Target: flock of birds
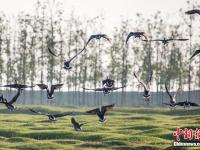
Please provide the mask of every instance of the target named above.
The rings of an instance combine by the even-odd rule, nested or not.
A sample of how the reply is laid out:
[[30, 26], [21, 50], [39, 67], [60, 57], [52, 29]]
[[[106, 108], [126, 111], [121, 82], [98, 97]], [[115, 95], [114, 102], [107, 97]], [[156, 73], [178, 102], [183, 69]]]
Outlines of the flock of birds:
[[[7, 87], [17, 89], [17, 92], [11, 100], [6, 99], [2, 94], [0, 97], [0, 103], [4, 104], [7, 108], [8, 110], [13, 111], [14, 111], [15, 107], [13, 104], [15, 103], [23, 90], [24, 89], [29, 88], [33, 88], [33, 86], [24, 85], [22, 84], [18, 84], [15, 80], [15, 84], [4, 85], [0, 87]], [[138, 38], [145, 42], [149, 42], [158, 41], [162, 42], [165, 45], [169, 43], [171, 41], [186, 41], [190, 39], [178, 38], [173, 38], [153, 39], [149, 40], [145, 34], [144, 32], [130, 32], [127, 37], [126, 40], [126, 44], [128, 44], [128, 42], [131, 37]], [[115, 82], [114, 80], [107, 77], [107, 78], [102, 81], [102, 87], [98, 88], [91, 89], [87, 88], [82, 88], [85, 90], [91, 90], [99, 92], [103, 92], [104, 95], [109, 94], [113, 91], [126, 87], [126, 85], [122, 85], [121, 87], [115, 87]], [[64, 60], [64, 67], [62, 67], [66, 70], [71, 71], [73, 67], [72, 68], [71, 62], [86, 49], [87, 45], [89, 44], [91, 40], [96, 39], [100, 41], [102, 38], [108, 41], [109, 42], [111, 42], [111, 39], [105, 34], [94, 34], [96, 35], [91, 35], [84, 47], [83, 49], [74, 56], [68, 60]], [[199, 106], [199, 104], [194, 103], [187, 100], [182, 102], [176, 102], [176, 96], [179, 90], [173, 95], [170, 93], [168, 89], [166, 83], [165, 85], [166, 93], [169, 95], [170, 101], [169, 103], [162, 103], [170, 106], [171, 110], [174, 110], [176, 106], [190, 107], [191, 106]], [[145, 101], [149, 103], [150, 102], [151, 92], [151, 83], [153, 74], [153, 70], [149, 73], [149, 77], [146, 84], [140, 80], [136, 73], [134, 71], [134, 76], [137, 80], [139, 84], [143, 86], [144, 90], [144, 92], [143, 96]], [[99, 120], [101, 123], [105, 123], [106, 121], [105, 115], [107, 111], [112, 109], [116, 105], [114, 104], [110, 104], [112, 105], [101, 106], [100, 108], [96, 108], [85, 112], [91, 114], [95, 114], [98, 116]], [[46, 90], [47, 94], [47, 99], [53, 99], [54, 97], [53, 95], [55, 90], [59, 89], [64, 85], [62, 84], [56, 84], [52, 85], [49, 87], [45, 84], [35, 84], [42, 90]], [[65, 112], [57, 114], [47, 113], [49, 112], [43, 112], [37, 111], [33, 109], [28, 109], [33, 113], [41, 115], [44, 115], [48, 117], [49, 121], [56, 121], [56, 118], [62, 117], [73, 114], [74, 113], [69, 113]], [[75, 130], [77, 131], [81, 130], [81, 126], [82, 126], [87, 123], [80, 123], [76, 121], [74, 117], [71, 118], [71, 122], [73, 125]], [[200, 10], [195, 9], [193, 10], [187, 11], [186, 14], [190, 15], [195, 14], [199, 14], [200, 16]], [[53, 56], [58, 57], [54, 52], [52, 48], [53, 47], [48, 47], [48, 49], [49, 53]], [[190, 59], [194, 58], [194, 57], [200, 53], [200, 49], [194, 52]]]

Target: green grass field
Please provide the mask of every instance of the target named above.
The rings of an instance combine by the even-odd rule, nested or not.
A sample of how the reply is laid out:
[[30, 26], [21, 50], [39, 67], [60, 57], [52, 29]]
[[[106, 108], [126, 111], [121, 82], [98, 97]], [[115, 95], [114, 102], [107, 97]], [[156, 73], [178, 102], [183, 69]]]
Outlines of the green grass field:
[[[82, 107], [83, 108], [75, 107], [64, 107], [42, 106], [23, 106], [17, 105], [18, 109], [14, 112], [10, 112], [3, 107], [0, 107], [0, 149], [12, 149], [29, 150], [27, 149], [36, 150], [47, 150], [51, 149], [53, 150], [58, 149], [62, 150], [67, 149], [87, 150], [94, 149], [112, 149], [121, 150], [142, 149], [146, 150], [165, 149], [172, 149], [173, 139], [172, 134], [178, 127], [185, 128], [185, 127], [195, 129], [200, 127], [200, 111], [198, 108], [187, 111], [179, 107], [176, 112], [170, 112], [168, 108], [157, 108], [152, 107], [148, 108], [140, 107], [131, 107], [119, 106], [114, 108], [114, 110], [109, 112], [107, 116], [108, 121], [103, 125], [99, 124], [97, 116], [83, 113], [90, 108]], [[56, 122], [50, 123], [47, 121], [47, 117], [33, 114], [26, 109], [28, 108], [32, 108], [43, 111], [56, 112], [62, 112], [64, 111], [75, 112], [73, 116], [80, 122], [89, 122], [83, 128], [83, 130], [78, 132], [73, 130], [70, 120], [71, 116], [60, 118]], [[199, 149], [199, 147], [190, 148], [184, 147], [176, 148], [177, 149]]]

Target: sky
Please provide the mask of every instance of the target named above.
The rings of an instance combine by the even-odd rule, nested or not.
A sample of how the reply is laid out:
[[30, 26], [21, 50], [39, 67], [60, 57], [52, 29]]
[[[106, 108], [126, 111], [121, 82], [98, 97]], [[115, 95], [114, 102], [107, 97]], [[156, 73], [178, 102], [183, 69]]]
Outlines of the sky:
[[[115, 26], [120, 23], [121, 18], [134, 19], [134, 18], [137, 12], [142, 13], [146, 16], [150, 16], [154, 14], [156, 11], [160, 10], [164, 14], [167, 16], [173, 16], [177, 13], [180, 8], [186, 8], [186, 0], [56, 0], [62, 2], [63, 2], [63, 7], [65, 11], [66, 16], [70, 14], [73, 9], [75, 13], [75, 15], [82, 17], [94, 17], [99, 15], [103, 15], [105, 19], [104, 21], [104, 25], [107, 30], [109, 30]], [[11, 16], [15, 16], [18, 12], [22, 11], [31, 13], [32, 11], [33, 13], [34, 4], [38, 0], [0, 0], [0, 10]]]

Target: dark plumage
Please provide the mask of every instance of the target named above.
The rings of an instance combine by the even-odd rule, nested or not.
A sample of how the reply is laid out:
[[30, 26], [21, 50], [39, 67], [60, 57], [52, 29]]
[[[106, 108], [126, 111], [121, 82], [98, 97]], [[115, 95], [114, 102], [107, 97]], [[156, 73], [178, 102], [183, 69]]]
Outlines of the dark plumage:
[[144, 90], [144, 92], [143, 96], [146, 102], [149, 102], [150, 100], [151, 95], [150, 91], [150, 87], [153, 73], [151, 70], [151, 73], [147, 82], [147, 84], [145, 84], [141, 81], [139, 80], [135, 72], [134, 75], [136, 79], [137, 79], [139, 83], [143, 86]]
[[111, 39], [105, 34], [94, 34], [96, 35], [91, 35], [86, 44], [85, 47], [87, 47], [87, 46], [93, 38], [94, 39], [100, 40], [102, 38], [106, 39], [108, 42], [111, 42]]
[[146, 37], [144, 32], [130, 32], [127, 37], [126, 39], [126, 43], [127, 45], [129, 38], [130, 40], [130, 37], [134, 36], [134, 38], [139, 38], [144, 37], [146, 41], [147, 39], [147, 37]]
[[200, 49], [196, 50], [190, 58], [190, 60], [200, 53]]
[[74, 128], [74, 130], [78, 131], [82, 130], [81, 126], [85, 125], [83, 124], [88, 124], [86, 123], [79, 123], [75, 120], [76, 119], [72, 117], [71, 120], [71, 122]]
[[200, 15], [200, 10], [198, 9], [195, 9], [187, 11], [186, 10], [185, 14], [190, 15], [196, 14]]
[[116, 90], [123, 88], [127, 86], [123, 86], [121, 87], [110, 87], [112, 88], [108, 87], [105, 87], [93, 89], [83, 88], [85, 90], [91, 90], [99, 92], [103, 92], [104, 94], [104, 95], [112, 93], [110, 92]]
[[22, 90], [21, 88], [16, 89], [18, 90], [15, 96], [8, 102], [6, 98], [3, 97], [3, 94], [0, 98], [0, 103], [6, 104], [4, 105], [11, 111], [13, 111], [15, 108], [16, 107], [12, 104], [15, 103], [20, 95], [20, 94]]
[[20, 84], [18, 84], [15, 80], [15, 83], [13, 84], [5, 85], [0, 87], [7, 87], [11, 88], [20, 89], [31, 88], [35, 86], [31, 86]]
[[192, 107], [199, 106], [199, 104], [192, 102], [190, 102], [187, 100], [183, 102], [177, 102], [176, 105], [181, 106], [185, 107], [184, 108], [192, 106]]
[[181, 38], [177, 39], [169, 38], [170, 39], [163, 38], [165, 39], [161, 39], [149, 40], [142, 40], [146, 42], [151, 41], [159, 41], [163, 43], [165, 45], [169, 43], [169, 41], [186, 41], [190, 39], [185, 39]]
[[111, 87], [109, 88], [114, 87], [114, 85], [115, 81], [111, 79], [110, 80], [107, 76], [107, 79], [103, 80], [102, 83], [103, 87]]
[[36, 111], [32, 109], [28, 109], [32, 112], [40, 115], [44, 115], [48, 117], [49, 121], [56, 121], [56, 118], [61, 117], [63, 117], [71, 114], [73, 113], [62, 112], [64, 113], [53, 114], [47, 113]]
[[86, 111], [86, 113], [95, 114], [99, 117], [99, 119], [100, 123], [104, 123], [106, 121], [105, 114], [107, 111], [113, 109], [113, 106], [114, 108], [115, 104], [110, 104], [112, 105], [101, 106], [103, 107], [93, 109], [88, 111]]
[[53, 99], [54, 97], [53, 98], [54, 90], [61, 88], [63, 85], [64, 84], [59, 84], [51, 85], [50, 90], [46, 84], [36, 84], [41, 88], [39, 89], [45, 90], [43, 89], [47, 90], [47, 98], [49, 99]]

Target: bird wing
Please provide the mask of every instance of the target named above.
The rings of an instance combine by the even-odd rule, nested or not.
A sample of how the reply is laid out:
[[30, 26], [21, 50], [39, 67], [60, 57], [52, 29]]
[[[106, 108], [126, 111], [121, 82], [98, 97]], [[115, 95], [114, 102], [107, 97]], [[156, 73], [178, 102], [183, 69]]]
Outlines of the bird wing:
[[163, 41], [163, 39], [155, 39], [153, 40], [148, 40], [151, 41]]
[[130, 32], [127, 37], [126, 40], [126, 44], [127, 44], [130, 37], [134, 35], [134, 33], [132, 32]]
[[111, 105], [102, 106], [101, 109], [103, 113], [107, 112], [109, 110], [114, 109], [112, 108], [116, 105], [115, 104], [111, 104]]
[[61, 88], [64, 84], [54, 84], [56, 85], [52, 85], [49, 93], [50, 93], [50, 95], [54, 93], [54, 90]]
[[173, 97], [174, 99], [175, 100], [178, 93], [180, 89], [179, 87]]
[[73, 114], [68, 112], [65, 112], [61, 113], [52, 115], [55, 117], [61, 117], [66, 116], [71, 114]]
[[107, 40], [107, 41], [111, 43], [111, 38], [110, 38], [105, 34], [103, 34], [102, 37], [103, 38]]
[[148, 40], [147, 36], [143, 33], [142, 35], [145, 39], [145, 41], [149, 41]]
[[135, 73], [134, 74], [135, 78], [137, 79], [139, 83], [143, 86], [146, 91], [147, 89], [147, 88], [145, 84], [141, 81], [140, 81]]
[[99, 91], [103, 91], [105, 89], [103, 88], [98, 88], [94, 89], [84, 88], [82, 89], [87, 90]]
[[99, 108], [94, 108], [96, 109], [93, 109], [85, 112], [88, 113], [92, 114], [96, 114], [101, 111], [100, 110]]
[[86, 122], [84, 123], [78, 124], [81, 126], [86, 125], [84, 124], [88, 124]]
[[54, 52], [53, 54], [53, 50], [48, 46], [48, 50], [53, 56], [58, 57]]
[[40, 115], [49, 115], [49, 113], [45, 113], [33, 110], [34, 109], [28, 109], [32, 112]]
[[173, 98], [168, 89], [166, 83], [165, 84], [166, 93], [169, 95], [171, 101], [172, 99], [173, 101]]
[[61, 87], [65, 84], [54, 84], [56, 85], [52, 85], [51, 88], [56, 89], [62, 88]]
[[190, 58], [190, 60], [194, 57], [200, 53], [200, 49], [199, 49], [197, 50], [196, 50]]
[[48, 86], [45, 84], [35, 84], [40, 87], [40, 89], [44, 90], [42, 89], [48, 89]]
[[193, 102], [189, 102], [190, 106], [199, 106], [199, 104]]
[[16, 89], [21, 88], [21, 89], [34, 87], [35, 86], [31, 86], [20, 84], [11, 84], [2, 86], [0, 87], [3, 87], [16, 88]]
[[181, 41], [186, 41], [190, 39], [185, 39], [181, 38], [179, 39], [174, 39], [172, 40]]
[[153, 71], [151, 71], [148, 82], [147, 83], [148, 88], [150, 89], [151, 81], [152, 81]]
[[76, 55], [71, 58], [70, 58], [68, 62], [70, 62], [80, 54], [85, 50], [85, 46], [81, 51], [79, 51]]
[[18, 91], [16, 95], [7, 103], [12, 104], [17, 101], [17, 100], [20, 95], [20, 90], [22, 89], [18, 89]]
[[175, 105], [183, 106], [185, 103], [186, 102], [179, 102], [175, 103]]
[[196, 13], [200, 15], [200, 10], [196, 9], [191, 10], [187, 11], [186, 10], [185, 14], [191, 15]]
[[120, 89], [126, 87], [126, 85], [119, 87], [115, 87], [109, 88], [107, 89], [114, 90]]
[[87, 47], [87, 46], [92, 39], [96, 38], [96, 35], [91, 35], [86, 44], [85, 47]]

